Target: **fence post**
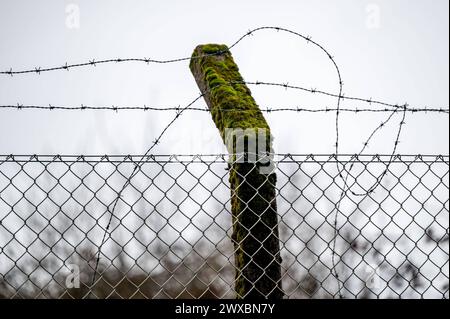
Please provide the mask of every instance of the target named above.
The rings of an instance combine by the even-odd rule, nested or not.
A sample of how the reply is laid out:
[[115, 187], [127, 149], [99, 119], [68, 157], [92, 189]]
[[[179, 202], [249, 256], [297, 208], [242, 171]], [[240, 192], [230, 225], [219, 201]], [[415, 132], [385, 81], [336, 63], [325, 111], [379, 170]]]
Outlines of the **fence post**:
[[[229, 174], [233, 228], [232, 238], [235, 252], [235, 290], [238, 298], [267, 298], [274, 299], [283, 297], [281, 285], [281, 263], [275, 188], [276, 175], [272, 169], [265, 173], [259, 157], [254, 161], [250, 161], [255, 155], [251, 150], [252, 145], [258, 145], [257, 156], [272, 151], [270, 129], [248, 88], [244, 83], [237, 67], [226, 45], [209, 44], [196, 46], [190, 62], [190, 68], [209, 108], [213, 119], [230, 154], [230, 167]], [[245, 145], [242, 149], [237, 148], [243, 140]], [[239, 152], [243, 157], [235, 155]]]

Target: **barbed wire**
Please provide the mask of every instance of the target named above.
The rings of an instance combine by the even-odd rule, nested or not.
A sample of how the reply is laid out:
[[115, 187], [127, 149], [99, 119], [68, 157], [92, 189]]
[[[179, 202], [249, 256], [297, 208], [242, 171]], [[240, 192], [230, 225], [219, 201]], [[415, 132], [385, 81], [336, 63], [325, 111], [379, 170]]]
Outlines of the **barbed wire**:
[[[370, 105], [376, 105], [394, 108], [399, 108], [403, 110], [405, 106], [409, 109], [410, 106], [407, 102], [402, 104], [394, 103], [387, 102], [371, 98], [365, 98], [352, 96], [348, 96], [344, 94], [339, 95], [325, 91], [315, 88], [307, 88], [302, 86], [292, 85], [288, 83], [267, 82], [259, 81], [243, 81], [241, 82], [232, 82], [237, 84], [258, 85], [272, 86], [277, 87], [281, 87], [286, 89], [290, 89], [299, 90], [315, 94], [318, 94], [336, 98], [340, 98], [341, 100], [356, 101], [366, 103]], [[447, 107], [435, 108], [436, 109], [447, 109], [450, 107], [446, 106]], [[419, 107], [423, 109], [427, 109], [429, 107]]]
[[[39, 74], [47, 72], [64, 70], [68, 71], [72, 69], [87, 67], [91, 66], [95, 67], [102, 64], [121, 63], [138, 62], [148, 64], [167, 64], [188, 61], [192, 59], [200, 59], [207, 56], [220, 55], [231, 50], [239, 44], [246, 38], [259, 31], [266, 30], [273, 30], [285, 32], [301, 37], [309, 43], [311, 43], [319, 47], [326, 52], [324, 48], [313, 40], [311, 36], [304, 36], [299, 33], [288, 29], [275, 26], [262, 26], [248, 31], [244, 34], [236, 41], [232, 45], [228, 46], [228, 50], [218, 51], [213, 53], [209, 53], [192, 57], [188, 55], [182, 57], [169, 59], [155, 59], [147, 57], [135, 57], [100, 59], [101, 60], [90, 59], [85, 62], [68, 64], [70, 63], [66, 62], [62, 65], [49, 67], [36, 66], [31, 68], [14, 71], [11, 66], [8, 70], [0, 71], [0, 75], [10, 75], [8, 76], [31, 74]], [[327, 53], [331, 60], [333, 57]]]
[[[103, 155], [85, 154], [81, 155], [65, 154], [0, 154], [0, 163], [96, 163], [157, 163], [161, 162], [168, 163], [172, 162], [183, 163], [213, 163], [220, 161], [227, 164], [229, 158], [239, 154], [220, 153], [202, 154], [198, 153], [168, 154], [161, 154], [149, 154], [145, 156], [141, 154], [107, 154]], [[274, 162], [295, 163], [299, 162], [306, 163], [336, 163], [336, 154], [279, 153], [271, 153]], [[449, 163], [449, 155], [437, 154], [395, 154], [392, 159], [392, 162], [400, 162], [406, 164], [414, 163], [418, 162], [423, 163]], [[373, 153], [369, 154], [348, 153], [340, 155], [340, 163], [352, 163], [356, 161], [359, 163], [387, 163], [391, 157], [391, 154], [381, 154]], [[258, 154], [249, 152], [249, 154], [257, 155]]]
[[[81, 111], [85, 110], [104, 111], [113, 111], [118, 113], [120, 111], [180, 111], [181, 108], [172, 106], [166, 107], [138, 106], [117, 106], [113, 105], [109, 106], [92, 106], [83, 104], [79, 106], [66, 106], [49, 104], [48, 106], [40, 105], [18, 104], [12, 104], [0, 105], [0, 109], [30, 110]], [[357, 113], [387, 113], [394, 112], [399, 113], [403, 112], [412, 113], [442, 113], [449, 114], [449, 109], [443, 108], [416, 108], [396, 109], [388, 108], [378, 109], [354, 107], [352, 108], [340, 108], [340, 112]], [[326, 107], [320, 108], [296, 106], [294, 107], [276, 107], [260, 106], [260, 111], [267, 113], [285, 112], [312, 113], [323, 113], [334, 112], [338, 109], [334, 107]], [[190, 107], [184, 111], [195, 111], [208, 113], [212, 113], [208, 108], [194, 107]], [[237, 113], [254, 112], [249, 110], [233, 109], [226, 109], [218, 108], [216, 109], [225, 112], [235, 112]]]
[[[343, 82], [340, 69], [333, 56], [320, 44], [310, 37], [285, 28], [269, 26], [263, 26], [248, 31], [225, 50], [192, 57], [190, 56], [178, 58], [161, 60], [149, 58], [121, 58], [97, 60], [92, 59], [87, 62], [72, 64], [65, 63], [64, 65], [44, 68], [40, 67], [15, 71], [11, 68], [7, 71], [1, 71], [0, 74], [11, 76], [25, 74], [38, 74], [60, 70], [67, 70], [89, 66], [95, 67], [101, 64], [136, 62], [163, 64], [174, 63], [199, 59], [208, 56], [219, 55], [228, 52], [254, 33], [265, 30], [284, 32], [302, 39], [318, 48], [328, 57], [336, 72], [337, 78], [338, 93], [332, 93], [321, 90], [283, 83], [256, 81], [246, 81], [226, 83], [225, 85], [234, 84], [241, 84], [261, 86], [261, 85], [300, 90], [306, 92], [328, 96], [336, 99], [336, 106], [323, 108], [287, 107], [274, 108], [262, 106], [261, 110], [266, 113], [287, 111], [292, 112], [305, 112], [316, 113], [335, 112], [335, 137], [334, 150], [338, 175], [343, 182], [339, 199], [335, 206], [335, 232], [332, 244], [332, 271], [338, 282], [339, 288], [339, 295], [341, 296], [341, 285], [335, 264], [336, 250], [336, 241], [339, 231], [337, 226], [341, 203], [349, 191], [353, 196], [368, 196], [378, 187], [388, 170], [398, 146], [406, 113], [434, 113], [449, 114], [449, 108], [423, 107], [411, 108], [408, 103], [396, 104], [373, 99], [347, 96], [343, 93]], [[390, 113], [387, 119], [375, 128], [364, 143], [359, 155], [363, 153], [373, 137], [393, 119], [395, 114], [402, 113], [402, 118], [399, 124], [390, 159], [385, 171], [378, 177], [373, 185], [363, 192], [354, 192], [348, 184], [348, 178], [353, 167], [353, 162], [347, 172], [344, 164], [340, 163], [339, 158], [340, 154], [339, 149], [340, 133], [339, 124], [341, 112], [353, 112]], [[108, 222], [98, 252], [92, 282], [94, 286], [102, 248], [105, 243], [117, 204], [123, 192], [135, 175], [139, 172], [142, 160], [156, 147], [165, 133], [185, 111], [195, 111], [210, 112], [207, 108], [192, 107], [192, 105], [204, 96], [208, 92], [201, 92], [199, 96], [182, 107], [160, 107], [134, 106], [89, 106], [83, 105], [75, 107], [50, 105], [46, 106], [38, 105], [0, 105], [0, 109], [12, 109], [63, 110], [67, 111], [78, 110], [108, 110], [115, 111], [132, 110], [155, 111], [176, 111], [175, 115], [164, 128], [142, 156], [141, 160], [134, 163], [134, 169], [123, 185], [112, 205]], [[382, 108], [340, 108], [343, 100], [365, 103]], [[222, 110], [236, 112], [246, 112], [249, 110]], [[346, 177], [342, 176], [345, 171]]]
[[147, 64], [154, 63], [159, 64], [163, 64], [174, 63], [188, 60], [191, 58], [185, 57], [181, 58], [178, 58], [166, 60], [158, 60], [147, 58], [124, 58], [106, 59], [95, 61], [95, 59], [89, 60], [89, 62], [78, 63], [72, 64], [65, 63], [64, 65], [52, 67], [44, 68], [39, 67], [35, 67], [31, 69], [27, 69], [15, 71], [11, 68], [7, 71], [0, 71], [0, 74], [14, 76], [12, 75], [31, 74], [41, 74], [41, 73], [54, 71], [63, 70], [69, 71], [70, 69], [83, 67], [88, 66], [96, 66], [102, 64], [116, 63], [137, 62], [143, 62]]
[[[342, 165], [342, 170], [337, 172], [344, 184], [340, 193], [339, 199], [335, 205], [334, 224], [334, 233], [332, 241], [332, 270], [333, 271], [338, 283], [338, 294], [341, 299], [343, 298], [342, 291], [343, 284], [339, 277], [336, 266], [336, 242], [339, 234], [338, 219], [340, 212], [340, 206], [348, 191], [354, 196], [368, 196], [375, 191], [387, 173], [390, 166], [395, 156], [395, 152], [396, 152], [403, 126], [405, 124], [406, 106], [405, 106], [402, 114], [402, 118], [399, 124], [393, 148], [385, 170], [377, 177], [375, 182], [365, 191], [360, 193], [354, 192], [348, 184], [348, 179], [354, 166], [354, 161], [350, 160], [349, 163], [351, 164], [349, 171], [345, 170], [345, 164]], [[362, 155], [364, 151], [367, 147], [370, 141], [375, 135], [379, 131], [388, 124], [396, 113], [395, 109], [389, 116], [389, 117], [373, 130], [363, 145], [360, 151], [355, 158]], [[347, 172], [345, 178], [341, 175], [343, 171]], [[354, 184], [358, 184], [355, 180]]]

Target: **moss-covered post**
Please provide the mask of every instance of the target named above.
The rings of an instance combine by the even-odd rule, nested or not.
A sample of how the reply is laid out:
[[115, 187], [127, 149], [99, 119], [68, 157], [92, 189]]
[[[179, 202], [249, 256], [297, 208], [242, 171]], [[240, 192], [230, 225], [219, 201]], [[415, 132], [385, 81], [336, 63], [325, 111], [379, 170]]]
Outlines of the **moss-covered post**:
[[[272, 170], [268, 173], [261, 169], [261, 161], [250, 161], [255, 157], [251, 151], [250, 140], [256, 137], [258, 141], [251, 141], [259, 147], [257, 154], [266, 153], [271, 150], [271, 137], [269, 127], [247, 86], [243, 82], [237, 66], [225, 45], [210, 44], [196, 46], [190, 62], [190, 68], [209, 108], [214, 122], [230, 152], [230, 164], [229, 177], [231, 192], [231, 202], [233, 226], [232, 238], [235, 251], [235, 266], [236, 270], [235, 289], [238, 298], [267, 298], [274, 299], [283, 297], [281, 286], [281, 263], [275, 188], [276, 180], [276, 175]], [[245, 145], [244, 152], [239, 153], [245, 157], [236, 157], [237, 150], [238, 139], [243, 137]], [[259, 149], [262, 144], [264, 150]], [[246, 134], [250, 131], [255, 134]]]

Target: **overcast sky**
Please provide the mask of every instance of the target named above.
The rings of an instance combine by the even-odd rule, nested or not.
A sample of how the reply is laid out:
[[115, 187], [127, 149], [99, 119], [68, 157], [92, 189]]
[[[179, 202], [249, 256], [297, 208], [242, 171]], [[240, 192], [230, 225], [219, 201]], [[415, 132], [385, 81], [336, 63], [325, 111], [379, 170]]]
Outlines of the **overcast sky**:
[[[413, 107], [449, 107], [449, 5], [447, 0], [421, 1], [394, 0], [374, 1], [349, 0], [343, 1], [126, 1], [32, 1], [0, 1], [0, 70], [55, 66], [109, 58], [144, 57], [163, 59], [190, 56], [195, 46], [202, 43], [232, 43], [248, 30], [261, 26], [280, 26], [310, 36], [325, 47], [334, 57], [341, 70], [346, 95], [377, 99], [393, 103], [408, 103]], [[11, 104], [119, 106], [183, 106], [198, 95], [199, 91], [188, 67], [188, 61], [162, 65], [135, 63], [113, 64], [44, 73], [0, 77], [0, 105]], [[175, 113], [124, 111], [117, 114], [110, 111], [21, 111], [0, 109], [0, 153], [5, 154], [107, 154], [144, 153]], [[238, 45], [232, 52], [245, 80], [287, 83], [338, 93], [336, 73], [325, 53], [295, 37], [271, 31], [261, 31]], [[273, 113], [266, 116], [275, 136], [275, 151], [281, 153], [332, 153], [335, 136], [334, 114]], [[224, 151], [219, 135], [208, 113], [189, 112], [181, 116], [164, 137], [153, 153], [219, 153]], [[449, 154], [449, 129], [448, 114], [407, 114], [405, 129], [400, 139], [399, 153]], [[251, 87], [255, 99], [261, 107], [334, 107], [336, 100], [279, 88]], [[359, 151], [365, 138], [388, 114], [344, 114], [341, 118], [341, 152], [352, 153]], [[370, 145], [367, 153], [390, 153], [400, 115]], [[364, 104], [347, 102], [342, 106], [353, 107], [368, 107]], [[204, 100], [193, 106], [205, 107]]]

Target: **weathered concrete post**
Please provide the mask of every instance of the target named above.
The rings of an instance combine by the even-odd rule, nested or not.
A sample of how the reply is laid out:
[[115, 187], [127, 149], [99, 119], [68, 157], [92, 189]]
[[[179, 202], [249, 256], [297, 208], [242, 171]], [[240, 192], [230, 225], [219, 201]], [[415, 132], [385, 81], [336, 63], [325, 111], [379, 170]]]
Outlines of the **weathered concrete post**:
[[[204, 98], [211, 112], [213, 120], [229, 150], [230, 159], [229, 182], [230, 180], [233, 230], [232, 238], [235, 250], [235, 266], [236, 270], [235, 289], [238, 298], [283, 298], [283, 293], [281, 287], [281, 263], [275, 188], [276, 180], [276, 175], [273, 171], [264, 174], [261, 169], [261, 162], [247, 160], [252, 157], [250, 143], [266, 146], [264, 150], [258, 149], [258, 154], [271, 149], [270, 129], [259, 108], [252, 97], [249, 89], [244, 83], [237, 66], [225, 45], [209, 44], [196, 46], [190, 62], [190, 68], [201, 91], [205, 92]], [[237, 145], [243, 141], [233, 142], [234, 138], [243, 138], [247, 144], [244, 153], [246, 161], [237, 160]], [[257, 136], [258, 142], [249, 140]], [[234, 132], [245, 132], [243, 136]], [[261, 131], [267, 134], [261, 135]], [[253, 135], [248, 133], [254, 131]]]

